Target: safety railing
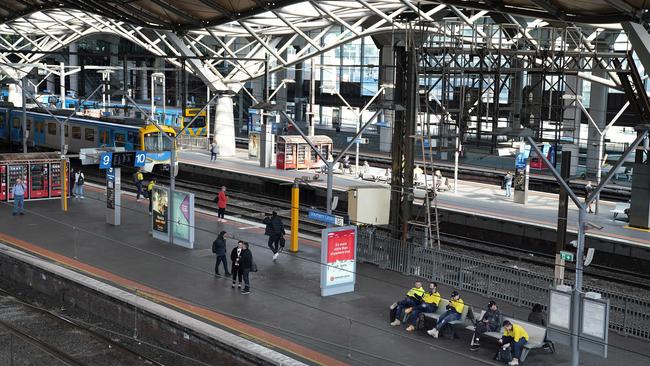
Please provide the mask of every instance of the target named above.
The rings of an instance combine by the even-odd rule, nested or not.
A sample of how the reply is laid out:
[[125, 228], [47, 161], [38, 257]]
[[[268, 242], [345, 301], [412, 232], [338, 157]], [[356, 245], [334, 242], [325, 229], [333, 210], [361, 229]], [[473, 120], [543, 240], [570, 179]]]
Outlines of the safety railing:
[[179, 135], [177, 138], [177, 143], [179, 147], [184, 150], [208, 150], [209, 143], [207, 137], [203, 136]]
[[[532, 272], [526, 269], [502, 265], [456, 253], [423, 246], [376, 234], [373, 230], [359, 230], [357, 257], [358, 261], [377, 265], [381, 268], [419, 277], [454, 287], [459, 290], [471, 291], [493, 299], [505, 301], [516, 305], [529, 307], [536, 303], [547, 304], [553, 276]], [[586, 285], [583, 290], [595, 292], [610, 300], [610, 329], [622, 334], [650, 340], [650, 301], [644, 299]], [[571, 281], [564, 281], [571, 286]]]

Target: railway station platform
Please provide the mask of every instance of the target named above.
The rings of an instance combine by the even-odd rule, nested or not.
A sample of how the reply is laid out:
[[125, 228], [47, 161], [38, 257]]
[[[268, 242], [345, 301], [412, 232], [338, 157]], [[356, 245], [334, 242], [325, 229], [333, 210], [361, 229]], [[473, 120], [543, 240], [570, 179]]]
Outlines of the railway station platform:
[[[503, 190], [496, 185], [461, 180], [458, 184], [458, 192], [444, 191], [438, 195], [438, 206], [443, 214], [442, 222], [447, 222], [447, 231], [463, 233], [466, 226], [488, 229], [483, 235], [487, 241], [510, 243], [520, 245], [539, 245], [535, 242], [554, 242], [557, 224], [558, 194], [530, 190], [527, 205], [513, 203], [512, 198], [506, 198]], [[650, 259], [650, 254], [644, 251], [650, 247], [650, 232], [629, 227], [625, 221], [615, 220], [612, 211], [617, 207], [615, 202], [601, 200], [598, 214], [590, 214], [587, 220], [594, 225], [587, 233], [587, 244], [603, 252], [619, 254], [640, 249], [639, 256]], [[186, 151], [180, 153], [181, 171], [195, 167], [223, 171], [243, 177], [250, 177], [281, 182], [293, 182], [295, 178], [314, 175], [313, 171], [297, 171], [260, 168], [257, 161], [248, 159], [245, 151], [239, 150], [235, 157], [220, 158], [211, 163], [208, 154], [201, 151]], [[352, 187], [382, 184], [355, 178], [350, 175], [338, 175], [334, 175], [334, 190], [339, 192], [340, 200], [346, 202], [347, 196], [340, 194]], [[573, 203], [569, 201], [569, 236], [577, 236], [577, 209]], [[315, 187], [326, 188], [326, 178], [321, 174], [319, 180], [309, 184]], [[512, 240], [514, 235], [527, 238], [526, 244], [522, 244], [519, 240]]]
[[[300, 239], [300, 251], [295, 254], [284, 252], [275, 262], [266, 246], [263, 226], [259, 223], [229, 218], [225, 223], [217, 222], [215, 214], [207, 211], [197, 212], [195, 249], [191, 250], [154, 240], [148, 232], [149, 218], [146, 201], [136, 202], [132, 194], [124, 194], [122, 198], [122, 225], [115, 227], [105, 223], [105, 193], [102, 187], [86, 187], [86, 200], [71, 201], [68, 214], [61, 212], [59, 201], [28, 202], [25, 216], [11, 216], [8, 204], [0, 205], [0, 240], [6, 244], [106, 282], [133, 289], [163, 305], [179, 309], [191, 316], [259, 343], [309, 364], [332, 365], [427, 365], [434, 361], [438, 364], [473, 365], [498, 365], [492, 359], [495, 349], [487, 343], [477, 352], [469, 352], [469, 336], [458, 339], [433, 339], [420, 332], [412, 334], [388, 325], [388, 305], [402, 297], [415, 279], [368, 264], [358, 264], [356, 292], [321, 298], [319, 289], [320, 267], [319, 242], [304, 238]], [[260, 271], [251, 275], [252, 293], [246, 296], [231, 288], [229, 279], [213, 276], [214, 258], [211, 252], [211, 243], [221, 229], [229, 232], [228, 249], [239, 239], [249, 241]], [[647, 365], [650, 360], [647, 342], [619, 336], [610, 330], [609, 357], [605, 360], [584, 353], [581, 359], [584, 365], [620, 365], [623, 359], [628, 366]], [[525, 365], [570, 365], [570, 355], [567, 347], [558, 345], [556, 354], [533, 350], [526, 361]], [[461, 292], [466, 304], [479, 310], [485, 307], [489, 299], [467, 292]], [[501, 309], [504, 314], [525, 319], [529, 310], [502, 304]], [[441, 292], [446, 298], [453, 289], [447, 286], [440, 286]]]

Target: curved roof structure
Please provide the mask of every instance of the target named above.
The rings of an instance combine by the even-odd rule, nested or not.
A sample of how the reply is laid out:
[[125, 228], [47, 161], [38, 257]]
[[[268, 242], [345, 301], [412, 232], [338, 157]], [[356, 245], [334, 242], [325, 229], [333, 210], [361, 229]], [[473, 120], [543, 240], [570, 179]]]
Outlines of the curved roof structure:
[[[144, 27], [179, 31], [223, 24], [294, 4], [305, 3], [316, 3], [315, 1], [285, 0], [265, 1], [257, 0], [60, 0], [3, 0], [0, 4], [0, 24], [35, 12], [50, 9], [74, 9], [91, 12], [109, 18]], [[606, 23], [630, 20], [640, 20], [646, 16], [645, 0], [442, 0], [438, 1], [416, 0], [360, 0], [356, 1], [335, 1], [342, 5], [346, 3], [353, 7], [360, 5], [371, 11], [373, 7], [411, 3], [408, 5], [419, 6], [424, 11], [441, 4], [467, 9], [473, 9], [581, 23]], [[318, 1], [318, 3], [327, 3], [327, 1]]]

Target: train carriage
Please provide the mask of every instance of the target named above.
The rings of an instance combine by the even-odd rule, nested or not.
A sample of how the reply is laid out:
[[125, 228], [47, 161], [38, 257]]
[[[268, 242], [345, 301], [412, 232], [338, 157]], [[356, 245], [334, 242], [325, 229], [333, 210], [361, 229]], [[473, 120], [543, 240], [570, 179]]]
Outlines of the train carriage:
[[[84, 117], [71, 117], [64, 129], [65, 142], [68, 146], [68, 152], [77, 153], [83, 148], [122, 147], [128, 150], [143, 150], [147, 152], [147, 161], [145, 165], [145, 170], [150, 172], [158, 168], [168, 169], [171, 162], [171, 153], [172, 147], [170, 139], [166, 138], [154, 124], [146, 124], [145, 120], [118, 117], [95, 119]], [[39, 149], [46, 149], [59, 150], [61, 142], [61, 131], [58, 124], [47, 112], [31, 110], [26, 113], [26, 128], [28, 132], [27, 145]], [[21, 109], [6, 108], [0, 108], [0, 138], [16, 146], [22, 143]], [[161, 126], [165, 134], [172, 137], [176, 134], [175, 130], [168, 126]], [[61, 119], [65, 119], [66, 115], [60, 115]]]

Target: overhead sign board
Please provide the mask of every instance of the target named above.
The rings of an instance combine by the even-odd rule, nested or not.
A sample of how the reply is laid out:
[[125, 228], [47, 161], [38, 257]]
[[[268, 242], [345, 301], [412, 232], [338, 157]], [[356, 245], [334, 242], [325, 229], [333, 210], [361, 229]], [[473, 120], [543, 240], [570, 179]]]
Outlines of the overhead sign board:
[[344, 217], [326, 213], [321, 211], [310, 209], [308, 212], [308, 218], [312, 220], [318, 221], [333, 225], [340, 226], [344, 225]]
[[146, 158], [146, 151], [124, 151], [122, 152], [103, 152], [100, 154], [99, 165], [99, 169], [107, 169], [111, 167], [115, 168], [126, 167], [135, 167], [137, 168], [145, 166]]

